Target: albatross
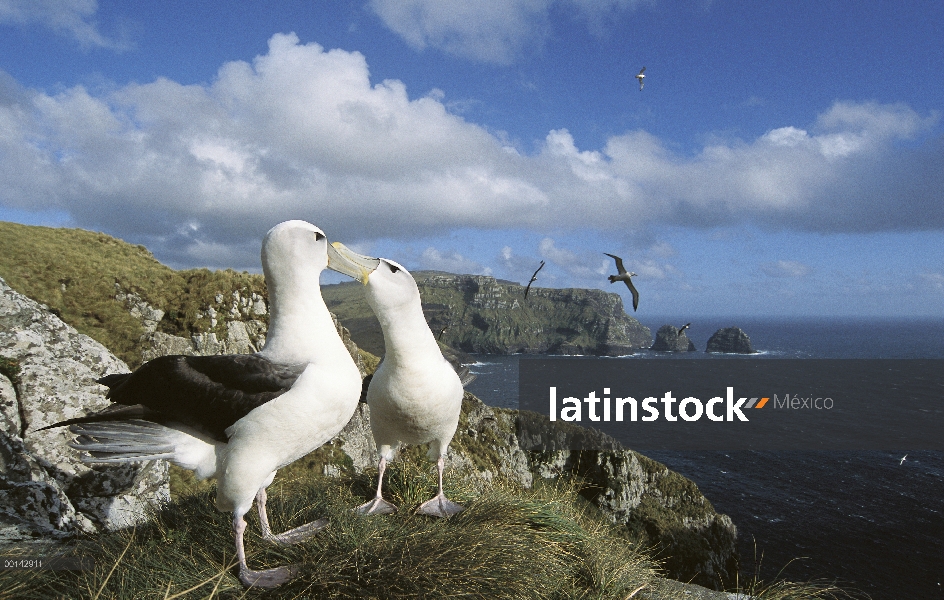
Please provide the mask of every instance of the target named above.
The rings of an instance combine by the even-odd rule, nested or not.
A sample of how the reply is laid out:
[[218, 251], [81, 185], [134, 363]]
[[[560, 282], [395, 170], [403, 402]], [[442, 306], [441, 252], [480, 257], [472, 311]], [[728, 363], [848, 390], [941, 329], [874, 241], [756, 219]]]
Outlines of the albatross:
[[634, 77], [639, 80], [639, 88], [641, 92], [643, 90], [645, 74], [644, 73], [647, 67], [643, 66], [639, 73]]
[[634, 311], [637, 311], [639, 300], [639, 295], [630, 278], [637, 275], [633, 272], [627, 272], [624, 267], [622, 259], [615, 255], [604, 253], [606, 255], [614, 259], [618, 271], [618, 275], [610, 275], [608, 278], [611, 284], [617, 281], [623, 281], [627, 286], [632, 294]]
[[369, 275], [365, 289], [367, 301], [380, 322], [385, 342], [385, 354], [368, 387], [366, 401], [370, 408], [370, 424], [379, 455], [377, 491], [375, 498], [356, 509], [363, 515], [396, 513], [397, 507], [382, 497], [382, 482], [387, 463], [394, 459], [400, 443], [412, 445], [429, 444], [428, 459], [436, 461], [438, 473], [438, 494], [417, 508], [416, 513], [439, 517], [448, 517], [462, 511], [463, 507], [447, 498], [443, 489], [444, 458], [458, 425], [464, 391], [462, 386], [472, 380], [466, 369], [461, 376], [444, 357], [423, 315], [419, 290], [413, 276], [398, 263], [387, 259], [371, 259], [354, 253], [339, 243], [335, 243], [336, 250], [346, 258], [367, 268], [372, 260], [379, 260], [379, 264]]
[[273, 588], [294, 577], [297, 569], [288, 565], [255, 572], [247, 566], [244, 544], [245, 515], [256, 501], [264, 539], [283, 546], [305, 540], [326, 525], [326, 520], [315, 521], [273, 536], [266, 512], [266, 487], [271, 484], [277, 470], [325, 444], [348, 423], [359, 401], [361, 375], [339, 336], [320, 292], [319, 275], [327, 267], [366, 282], [367, 271], [339, 255], [329, 244], [322, 230], [304, 221], [287, 221], [272, 228], [264, 238], [261, 257], [271, 308], [267, 340], [261, 352], [247, 355], [198, 356], [165, 356], [151, 360], [132, 373], [109, 375], [98, 381], [109, 388], [107, 397], [115, 404], [101, 414], [60, 422], [49, 427], [68, 425], [77, 438], [69, 445], [84, 452], [83, 463], [112, 464], [164, 459], [195, 472], [198, 478], [218, 477], [216, 507], [232, 513], [240, 580], [246, 587]]
[[531, 285], [537, 280], [537, 275], [540, 270], [545, 266], [545, 261], [542, 260], [539, 267], [533, 274], [527, 286], [524, 296], [527, 299]]
[[686, 329], [690, 328], [691, 323], [686, 323], [685, 325], [681, 326], [678, 330], [678, 334], [679, 336], [683, 334], [683, 333]]

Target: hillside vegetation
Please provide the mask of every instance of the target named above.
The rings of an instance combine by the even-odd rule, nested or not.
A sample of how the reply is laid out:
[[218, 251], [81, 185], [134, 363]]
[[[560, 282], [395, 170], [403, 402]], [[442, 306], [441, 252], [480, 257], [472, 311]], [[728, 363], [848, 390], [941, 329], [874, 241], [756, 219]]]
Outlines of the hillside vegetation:
[[246, 298], [253, 293], [266, 295], [264, 278], [260, 275], [230, 270], [211, 271], [207, 269], [175, 270], [160, 263], [145, 247], [129, 244], [105, 234], [76, 229], [38, 227], [0, 222], [0, 275], [14, 289], [44, 304], [79, 331], [100, 342], [133, 368], [141, 364], [141, 345], [137, 342], [145, 332], [140, 319], [130, 315], [127, 303], [115, 299], [118, 293], [133, 294], [151, 306], [165, 312], [156, 330], [175, 335], [187, 337], [194, 333], [222, 331], [222, 319], [214, 327], [205, 312], [208, 301], [221, 294], [228, 298], [237, 290]]

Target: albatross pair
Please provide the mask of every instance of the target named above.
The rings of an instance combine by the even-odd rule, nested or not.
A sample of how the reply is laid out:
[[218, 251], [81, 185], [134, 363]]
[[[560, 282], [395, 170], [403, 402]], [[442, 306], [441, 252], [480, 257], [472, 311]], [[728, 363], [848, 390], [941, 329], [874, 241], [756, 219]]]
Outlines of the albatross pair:
[[[110, 388], [108, 398], [117, 404], [100, 414], [61, 422], [49, 427], [67, 425], [78, 436], [71, 446], [85, 452], [84, 463], [125, 463], [162, 458], [194, 471], [199, 478], [218, 477], [216, 508], [232, 512], [240, 581], [247, 587], [275, 588], [295, 575], [297, 568], [285, 566], [259, 571], [248, 568], [244, 550], [245, 515], [256, 500], [263, 538], [276, 544], [291, 544], [305, 540], [327, 524], [325, 520], [315, 521], [277, 535], [272, 534], [266, 512], [266, 490], [278, 469], [313, 451], [334, 437], [349, 421], [357, 405], [362, 385], [360, 375], [338, 334], [320, 292], [319, 275], [326, 267], [356, 278], [372, 289], [370, 275], [381, 263], [391, 268], [398, 265], [345, 252], [345, 257], [329, 244], [322, 230], [304, 221], [287, 221], [268, 231], [263, 242], [262, 261], [270, 302], [270, 322], [265, 348], [254, 355], [198, 356], [167, 356], [152, 360], [133, 373], [109, 375], [99, 381]], [[389, 357], [388, 374], [410, 366], [413, 343], [406, 340], [397, 356]], [[396, 314], [404, 310], [401, 299], [387, 305], [382, 298], [375, 303], [382, 320], [396, 321]], [[456, 392], [454, 385], [448, 388], [461, 407], [461, 384]], [[441, 457], [452, 437], [436, 446]], [[410, 414], [409, 408], [395, 413], [393, 419]], [[388, 380], [402, 381], [406, 378], [387, 375]], [[403, 441], [418, 439], [415, 433]]]

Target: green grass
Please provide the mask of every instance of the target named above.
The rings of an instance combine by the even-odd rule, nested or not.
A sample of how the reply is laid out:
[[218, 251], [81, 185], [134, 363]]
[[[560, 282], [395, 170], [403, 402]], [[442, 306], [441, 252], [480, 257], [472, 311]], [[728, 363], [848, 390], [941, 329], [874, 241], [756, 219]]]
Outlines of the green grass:
[[247, 544], [250, 565], [256, 569], [284, 564], [302, 565], [300, 577], [272, 592], [244, 591], [235, 576], [230, 516], [213, 509], [213, 489], [182, 497], [136, 529], [81, 538], [72, 553], [96, 559], [94, 571], [0, 571], [0, 598], [164, 598], [189, 590], [187, 597], [216, 598], [622, 598], [656, 576], [652, 562], [632, 543], [581, 504], [570, 489], [547, 486], [530, 492], [505, 483], [496, 483], [480, 495], [465, 485], [460, 477], [447, 477], [447, 494], [467, 507], [465, 511], [446, 521], [411, 514], [416, 507], [435, 493], [435, 469], [425, 461], [405, 458], [389, 468], [385, 496], [402, 508], [396, 515], [361, 518], [351, 510], [372, 496], [375, 474], [335, 479], [314, 476], [301, 480], [282, 479], [270, 488], [270, 516], [277, 531], [327, 515], [331, 524], [310, 541], [291, 548], [274, 548], [260, 539], [255, 510], [249, 516]]
[[225, 319], [221, 318], [214, 329], [207, 316], [198, 317], [219, 293], [223, 295], [223, 302], [214, 307], [228, 311], [233, 291], [239, 291], [244, 298], [254, 292], [265, 296], [266, 289], [262, 275], [227, 270], [213, 271], [202, 269], [176, 271], [158, 262], [145, 247], [130, 244], [104, 234], [77, 229], [39, 227], [0, 222], [0, 275], [13, 289], [43, 304], [80, 332], [98, 341], [133, 368], [140, 366], [142, 345], [138, 342], [144, 331], [139, 320], [131, 316], [127, 305], [116, 300], [116, 283], [123, 291], [136, 293], [150, 305], [166, 312], [158, 330], [174, 335], [185, 336], [200, 332], [225, 332]]

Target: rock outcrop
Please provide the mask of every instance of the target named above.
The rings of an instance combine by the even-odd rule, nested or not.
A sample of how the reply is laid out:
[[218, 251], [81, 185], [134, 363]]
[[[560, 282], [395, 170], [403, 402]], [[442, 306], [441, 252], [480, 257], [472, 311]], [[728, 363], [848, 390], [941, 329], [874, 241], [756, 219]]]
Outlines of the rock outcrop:
[[7, 541], [67, 537], [79, 531], [89, 532], [122, 527], [145, 519], [148, 507], [155, 507], [169, 500], [167, 465], [163, 461], [117, 467], [89, 467], [79, 462], [77, 454], [66, 444], [72, 437], [66, 428], [37, 432], [41, 427], [103, 408], [110, 404], [104, 397], [105, 388], [94, 381], [107, 374], [125, 372], [129, 369], [102, 345], [67, 325], [45, 307], [14, 291], [0, 278], [0, 392], [0, 538]]
[[678, 328], [671, 325], [663, 325], [657, 332], [655, 341], [650, 349], [654, 351], [677, 352], [682, 352], [695, 351], [696, 349], [693, 343], [687, 336], [684, 331], [680, 333]]
[[[441, 341], [450, 346], [469, 353], [591, 355], [619, 356], [649, 347], [652, 339], [650, 330], [625, 313], [621, 296], [594, 289], [573, 289], [531, 288], [528, 298], [524, 298], [525, 286], [487, 276], [461, 275], [422, 271], [414, 274], [423, 300], [424, 312], [432, 330], [437, 333], [444, 329]], [[383, 345], [379, 324], [367, 306], [355, 282], [323, 287], [323, 294], [330, 307], [351, 331], [359, 346], [374, 353], [382, 353]]]
[[716, 331], [709, 339], [707, 343], [706, 352], [750, 354], [756, 352], [753, 348], [750, 339], [744, 331], [737, 327], [734, 326], [726, 328], [722, 328]]

